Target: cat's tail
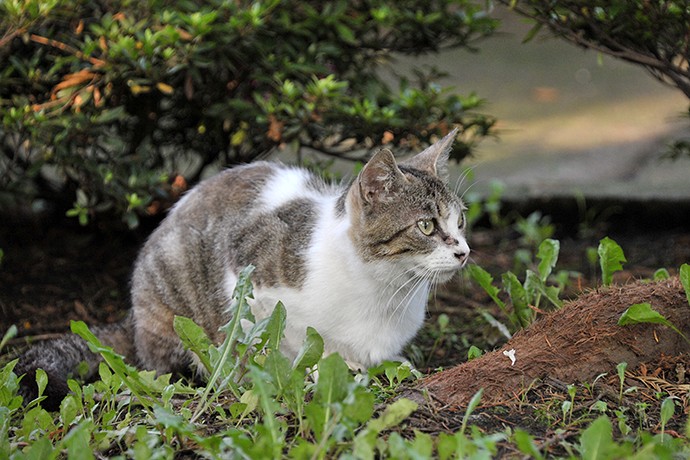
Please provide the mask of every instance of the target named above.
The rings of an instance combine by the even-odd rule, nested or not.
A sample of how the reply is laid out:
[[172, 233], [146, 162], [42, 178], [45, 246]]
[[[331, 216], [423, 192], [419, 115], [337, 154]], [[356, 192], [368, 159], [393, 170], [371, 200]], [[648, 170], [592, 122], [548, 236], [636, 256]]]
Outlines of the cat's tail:
[[[67, 334], [62, 337], [33, 345], [20, 357], [14, 372], [18, 375], [24, 374], [20, 382], [19, 394], [23, 396], [25, 404], [35, 399], [38, 395], [38, 388], [36, 380], [36, 369], [42, 369], [48, 377], [48, 382], [43, 394], [47, 397], [40, 404], [47, 410], [58, 410], [61, 402], [69, 392], [67, 379], [80, 376], [80, 372], [86, 371], [83, 377], [88, 380], [95, 377], [102, 357], [90, 350], [85, 340], [75, 334]], [[132, 315], [130, 314], [121, 321], [117, 323], [89, 328], [103, 344], [111, 347], [118, 353], [124, 356], [129, 362], [133, 362], [135, 355], [133, 341]], [[81, 368], [83, 362], [87, 367]]]

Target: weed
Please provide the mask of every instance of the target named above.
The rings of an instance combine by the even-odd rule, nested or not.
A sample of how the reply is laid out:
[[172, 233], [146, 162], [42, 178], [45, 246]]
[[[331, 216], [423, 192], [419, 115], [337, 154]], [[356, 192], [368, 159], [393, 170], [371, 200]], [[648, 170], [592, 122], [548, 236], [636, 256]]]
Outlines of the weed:
[[670, 397], [666, 397], [662, 402], [660, 412], [661, 412], [660, 416], [661, 434], [660, 432], [661, 439], [662, 444], [664, 440], [665, 428], [667, 423], [673, 416], [675, 412], [675, 403], [674, 398]]
[[560, 244], [557, 240], [545, 239], [539, 246], [536, 257], [539, 261], [535, 271], [530, 269], [526, 270], [525, 281], [521, 282], [513, 272], [507, 272], [502, 275], [503, 290], [510, 298], [512, 305], [512, 309], [499, 297], [500, 289], [493, 285], [493, 277], [483, 269], [475, 265], [469, 266], [467, 270], [469, 276], [487, 292], [491, 298], [508, 317], [514, 329], [525, 327], [532, 323], [542, 303], [542, 299], [546, 299], [551, 304], [556, 307], [560, 307], [562, 303], [559, 298], [560, 287], [546, 284], [557, 262]]
[[668, 327], [680, 335], [684, 340], [690, 344], [690, 339], [684, 334], [674, 325], [658, 312], [652, 308], [651, 304], [647, 303], [641, 303], [639, 304], [634, 304], [624, 311], [618, 321], [618, 325], [625, 325], [647, 323], [661, 324]]
[[479, 357], [482, 355], [482, 351], [477, 347], [473, 345], [469, 348], [467, 355], [468, 359], [468, 361], [470, 361]]
[[[562, 406], [562, 415], [564, 425], [571, 423], [572, 419], [573, 410], [575, 397], [577, 392], [577, 387], [573, 384], [569, 384], [567, 387], [567, 391], [570, 399], [563, 401]], [[565, 421], [567, 416], [567, 422]]]
[[613, 274], [617, 271], [622, 270], [622, 263], [626, 261], [622, 248], [613, 240], [607, 237], [601, 240], [597, 251], [599, 256], [600, 265], [602, 274], [602, 281], [605, 286], [611, 285], [613, 278]]
[[550, 223], [550, 216], [544, 216], [538, 211], [534, 211], [526, 218], [518, 217], [514, 225], [514, 229], [520, 234], [520, 242], [524, 245], [530, 248], [538, 248], [543, 241], [553, 236], [555, 229], [554, 225]]
[[625, 374], [627, 367], [627, 363], [625, 362], [621, 362], [616, 366], [618, 378], [619, 378], [619, 403], [623, 402], [622, 401], [623, 395], [623, 391], [625, 379]]

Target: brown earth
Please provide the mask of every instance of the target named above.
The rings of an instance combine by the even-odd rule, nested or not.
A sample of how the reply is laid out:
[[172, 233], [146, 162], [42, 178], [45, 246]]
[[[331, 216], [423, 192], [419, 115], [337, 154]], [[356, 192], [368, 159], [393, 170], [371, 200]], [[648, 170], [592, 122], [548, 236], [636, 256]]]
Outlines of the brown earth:
[[[480, 388], [484, 389], [482, 403], [487, 404], [502, 404], [519, 400], [522, 394], [538, 379], [551, 378], [566, 382], [591, 382], [597, 375], [613, 371], [618, 363], [626, 362], [632, 369], [643, 363], [651, 363], [665, 356], [690, 356], [690, 344], [679, 334], [662, 324], [639, 324], [624, 326], [616, 325], [621, 314], [633, 304], [649, 303], [681, 331], [690, 331], [690, 306], [678, 278], [651, 283], [640, 282], [604, 288], [587, 293], [564, 305], [561, 309], [546, 315], [526, 329], [520, 331], [500, 349], [485, 354], [481, 357], [428, 377], [421, 384], [437, 401], [450, 406], [465, 406]], [[510, 362], [509, 350], [514, 352], [515, 362]]]

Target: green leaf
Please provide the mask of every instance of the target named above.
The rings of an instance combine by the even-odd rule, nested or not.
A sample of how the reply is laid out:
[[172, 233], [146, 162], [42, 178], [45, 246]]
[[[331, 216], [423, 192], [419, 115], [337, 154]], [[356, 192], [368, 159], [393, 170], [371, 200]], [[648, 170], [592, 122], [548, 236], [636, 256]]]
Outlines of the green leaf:
[[660, 416], [662, 426], [664, 426], [673, 416], [675, 412], [675, 403], [673, 397], [668, 397], [663, 400], [661, 407], [661, 412]]
[[270, 448], [274, 451], [271, 453], [267, 453], [268, 458], [279, 458], [282, 445], [283, 445], [283, 432], [281, 429], [281, 423], [277, 420], [276, 415], [279, 411], [279, 405], [275, 397], [276, 393], [276, 389], [271, 383], [271, 378], [262, 370], [256, 366], [251, 365], [249, 369], [254, 392], [258, 395], [259, 407], [261, 408], [263, 423], [266, 437], [260, 440], [265, 442], [268, 441]]
[[[16, 359], [4, 365], [0, 370], [0, 410], [5, 409], [14, 410], [22, 405], [23, 398], [16, 394], [19, 386], [19, 378], [13, 371], [19, 359]], [[1, 446], [2, 432], [2, 423], [3, 417], [0, 415], [0, 444]], [[26, 404], [30, 403], [26, 400]]]
[[66, 429], [70, 426], [75, 419], [79, 409], [82, 405], [78, 405], [74, 395], [69, 395], [64, 398], [60, 405], [60, 417], [64, 427]]
[[151, 389], [141, 378], [137, 370], [125, 362], [123, 357], [115, 352], [110, 347], [104, 346], [98, 338], [89, 330], [87, 325], [82, 321], [71, 321], [70, 325], [72, 332], [78, 335], [87, 341], [89, 347], [92, 351], [101, 355], [109, 368], [122, 380], [132, 393], [149, 412], [152, 406], [152, 393]]
[[661, 269], [656, 270], [653, 276], [653, 280], [655, 281], [659, 281], [666, 280], [670, 278], [670, 274], [667, 269], [663, 268], [659, 268]]
[[686, 263], [681, 266], [679, 271], [679, 275], [681, 283], [684, 288], [687, 300], [690, 305], [690, 266]]
[[67, 457], [70, 459], [81, 460], [90, 460], [94, 459], [93, 450], [89, 444], [94, 426], [92, 420], [87, 419], [81, 422], [75, 427], [68, 432], [63, 441], [67, 448]]
[[16, 336], [18, 331], [17, 327], [15, 325], [11, 325], [5, 333], [3, 337], [0, 341], [0, 351], [3, 349], [7, 342]]
[[319, 361], [317, 366], [318, 372], [318, 379], [316, 384], [314, 398], [325, 405], [343, 401], [347, 395], [348, 391], [348, 384], [352, 379], [347, 365], [340, 355], [334, 353], [327, 356]]
[[127, 116], [126, 110], [125, 106], [117, 106], [116, 108], [110, 109], [101, 110], [98, 115], [94, 117], [92, 121], [96, 124], [107, 124], [116, 121], [120, 121], [124, 120]]
[[647, 303], [639, 303], [631, 306], [622, 314], [618, 321], [618, 325], [627, 325], [648, 323], [657, 324], [661, 324], [670, 328], [681, 336], [690, 345], [690, 339], [681, 332], [677, 327], [658, 312], [652, 308], [651, 304]]
[[349, 44], [356, 44], [355, 36], [352, 29], [341, 23], [337, 23], [335, 26], [339, 37], [344, 41]]
[[542, 459], [544, 458], [537, 447], [532, 436], [528, 433], [520, 428], [516, 428], [513, 436], [517, 447], [523, 453], [534, 459]]
[[528, 294], [524, 287], [515, 274], [511, 272], [507, 272], [502, 275], [502, 278], [504, 289], [508, 294], [513, 304], [513, 309], [517, 312], [529, 308], [530, 299]]
[[662, 401], [661, 408], [660, 418], [661, 430], [661, 438], [662, 444], [664, 439], [666, 425], [673, 416], [675, 412], [675, 403], [673, 397], [667, 397]]
[[460, 433], [465, 433], [468, 421], [471, 414], [476, 408], [479, 404], [481, 400], [483, 393], [483, 388], [480, 388], [473, 396], [468, 404], [468, 406], [462, 420], [460, 431]]
[[361, 424], [371, 419], [374, 412], [375, 400], [375, 396], [373, 392], [369, 391], [366, 387], [358, 386], [348, 396], [345, 400], [343, 414], [349, 419]]
[[470, 361], [479, 357], [482, 355], [482, 351], [477, 347], [473, 345], [469, 347], [468, 352], [468, 361]]
[[417, 409], [418, 404], [408, 399], [401, 398], [386, 407], [379, 417], [370, 421], [356, 436], [353, 443], [353, 456], [360, 459], [373, 460], [377, 438], [382, 431], [396, 427], [412, 413]]
[[250, 327], [247, 327], [247, 322], [245, 322], [242, 328], [244, 334], [237, 339], [243, 346], [237, 346], [240, 358], [253, 349], [257, 351], [263, 348], [274, 351], [279, 350], [286, 322], [286, 311], [284, 305], [280, 302], [278, 302], [270, 316], [264, 318]]
[[268, 343], [267, 345], [270, 350], [276, 351], [280, 348], [280, 344], [283, 336], [286, 323], [287, 315], [286, 309], [282, 303], [283, 302], [278, 302], [268, 321], [266, 328], [266, 332], [268, 336]]
[[401, 398], [396, 401], [385, 408], [382, 414], [376, 419], [370, 421], [365, 429], [375, 431], [377, 434], [385, 430], [393, 428], [398, 426], [418, 408], [418, 404], [415, 402], [405, 398]]
[[24, 455], [25, 453], [25, 457], [16, 457], [19, 458], [33, 459], [40, 460], [58, 458], [59, 452], [55, 448], [47, 436], [38, 439], [30, 444], [27, 448], [21, 450]]
[[322, 357], [324, 349], [324, 344], [323, 340], [316, 330], [311, 327], [307, 327], [307, 332], [303, 343], [298, 353], [293, 362], [293, 368], [295, 369], [304, 370], [315, 365]]
[[472, 279], [480, 285], [497, 305], [503, 310], [505, 310], [506, 304], [498, 298], [499, 289], [493, 285], [493, 277], [486, 271], [477, 265], [472, 264], [467, 266], [466, 271]]
[[268, 354], [264, 363], [264, 369], [271, 377], [272, 381], [276, 388], [279, 395], [284, 393], [291, 383], [293, 370], [288, 359], [278, 351], [273, 351]]
[[[223, 380], [216, 388], [217, 383], [221, 376], [227, 372], [226, 365], [232, 362], [231, 357], [236, 351], [236, 344], [243, 334], [242, 325], [242, 320], [246, 319], [255, 324], [255, 319], [251, 312], [248, 299], [253, 298], [253, 287], [250, 278], [255, 266], [249, 265], [240, 272], [233, 292], [232, 299], [228, 309], [231, 315], [230, 321], [219, 329], [227, 335], [218, 349], [218, 354], [212, 353], [211, 365], [212, 371], [202, 397], [202, 403], [198, 407], [191, 421], [194, 422], [218, 396], [225, 384], [233, 383], [227, 379]], [[239, 397], [239, 393], [235, 386], [229, 385], [236, 397]], [[212, 391], [214, 396], [211, 396]]]
[[623, 269], [622, 263], [627, 262], [622, 249], [615, 241], [607, 237], [600, 241], [598, 249], [598, 253], [600, 260], [600, 265], [602, 272], [602, 280], [604, 285], [611, 285], [614, 273]]
[[669, 327], [673, 327], [673, 325], [661, 314], [652, 308], [651, 304], [647, 303], [639, 303], [631, 306], [622, 314], [618, 321], [618, 325], [626, 325], [650, 323], [657, 324], [662, 324]]
[[212, 343], [206, 334], [202, 327], [198, 326], [194, 321], [188, 318], [180, 316], [175, 316], [173, 323], [174, 329], [186, 348], [196, 354], [207, 372], [211, 373], [212, 367], [209, 358], [208, 351]]
[[38, 368], [40, 369], [36, 369], [35, 375], [35, 379], [37, 384], [38, 390], [38, 397], [40, 398], [43, 394], [48, 383], [48, 378], [46, 372], [42, 369]]
[[552, 239], [546, 239], [539, 245], [537, 256], [540, 261], [538, 268], [540, 279], [545, 282], [555, 266], [558, 259], [560, 248], [560, 242]]
[[609, 453], [615, 446], [612, 436], [612, 426], [608, 416], [601, 416], [594, 421], [589, 427], [582, 432], [580, 439], [580, 450], [583, 460], [591, 460], [606, 459], [610, 458]]

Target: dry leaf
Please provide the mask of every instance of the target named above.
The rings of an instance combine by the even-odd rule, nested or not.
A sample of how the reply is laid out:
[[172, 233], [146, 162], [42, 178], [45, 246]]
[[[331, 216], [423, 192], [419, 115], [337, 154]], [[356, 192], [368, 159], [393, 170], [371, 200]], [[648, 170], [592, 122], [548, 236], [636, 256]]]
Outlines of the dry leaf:
[[97, 75], [85, 69], [83, 69], [78, 72], [66, 75], [61, 82], [56, 85], [53, 89], [53, 94], [63, 89], [75, 86], [92, 79]]
[[174, 89], [172, 86], [162, 82], [160, 82], [156, 84], [157, 89], [164, 94], [169, 95], [173, 93]]
[[194, 90], [192, 77], [190, 73], [187, 73], [185, 80], [184, 88], [184, 92], [186, 97], [188, 100], [192, 100], [194, 96]]
[[274, 115], [269, 116], [270, 125], [268, 130], [267, 137], [271, 140], [275, 142], [280, 142], [282, 138], [282, 133], [284, 125], [284, 122], [278, 121]]

